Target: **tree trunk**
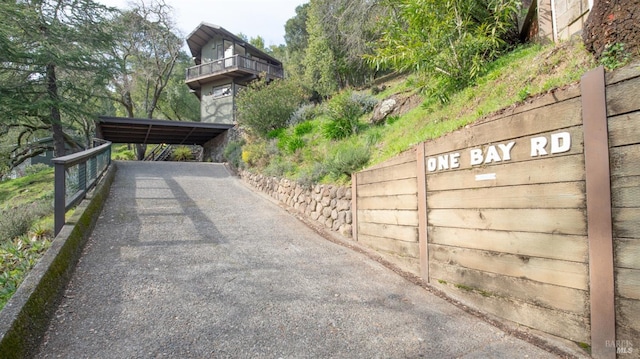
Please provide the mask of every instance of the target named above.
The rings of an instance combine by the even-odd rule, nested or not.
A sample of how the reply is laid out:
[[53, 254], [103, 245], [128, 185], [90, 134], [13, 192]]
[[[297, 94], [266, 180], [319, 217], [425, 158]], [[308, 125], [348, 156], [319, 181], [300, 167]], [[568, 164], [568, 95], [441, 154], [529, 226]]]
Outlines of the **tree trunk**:
[[50, 116], [49, 121], [51, 128], [54, 146], [54, 157], [60, 157], [66, 154], [65, 143], [60, 111], [59, 106], [59, 99], [56, 74], [55, 69], [55, 64], [50, 63], [46, 65], [46, 72], [47, 90], [48, 96], [51, 101], [50, 110]]

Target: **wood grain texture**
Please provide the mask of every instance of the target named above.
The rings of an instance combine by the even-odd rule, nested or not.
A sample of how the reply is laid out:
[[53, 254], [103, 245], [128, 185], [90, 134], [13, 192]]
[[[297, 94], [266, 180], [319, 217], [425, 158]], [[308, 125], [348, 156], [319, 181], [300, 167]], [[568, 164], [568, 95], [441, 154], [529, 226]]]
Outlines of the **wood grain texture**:
[[636, 269], [620, 268], [616, 268], [615, 272], [616, 274], [616, 295], [625, 298], [631, 299], [640, 300], [640, 270]]
[[399, 256], [417, 259], [419, 258], [419, 250], [417, 242], [408, 242], [373, 236], [361, 234], [358, 241], [374, 249], [390, 253]]
[[612, 187], [611, 191], [612, 201], [612, 206], [615, 208], [636, 208], [640, 207], [640, 176], [633, 176], [627, 177], [618, 178], [612, 181]]
[[612, 147], [622, 146], [640, 143], [640, 111], [632, 113], [608, 118], [609, 145]]
[[585, 198], [585, 182], [562, 182], [558, 183], [532, 185], [512, 186], [481, 188], [428, 192], [428, 204], [430, 209], [447, 208], [458, 208], [462, 209], [477, 208], [531, 208], [582, 208], [586, 207]]
[[640, 270], [640, 239], [631, 239], [617, 238], [614, 239], [615, 261], [615, 266], [619, 268], [623, 268], [634, 269]]
[[580, 209], [431, 209], [428, 215], [429, 226], [438, 227], [448, 227], [474, 229], [483, 229], [509, 231], [579, 235], [586, 235], [586, 217], [584, 211]]
[[363, 173], [369, 171], [374, 171], [382, 168], [404, 163], [415, 161], [416, 156], [415, 155], [415, 148], [412, 148], [403, 152], [394, 157], [370, 167], [367, 168], [357, 173]]
[[439, 263], [430, 263], [430, 273], [434, 279], [444, 280], [452, 284], [456, 284], [486, 292], [486, 295], [493, 295], [513, 298], [530, 304], [552, 309], [575, 313], [586, 317], [588, 313], [588, 292], [570, 288], [532, 281], [520, 278], [505, 276], [487, 272]]
[[417, 210], [418, 206], [417, 197], [414, 193], [407, 195], [395, 195], [372, 197], [359, 197], [357, 200], [358, 208], [362, 210], [375, 210], [379, 209], [398, 210]]
[[475, 292], [467, 291], [440, 284], [435, 281], [434, 286], [444, 291], [453, 298], [471, 307], [480, 309], [483, 312], [521, 324], [551, 334], [577, 342], [590, 343], [590, 335], [588, 319], [580, 315], [561, 311], [544, 308], [524, 302], [508, 298], [493, 296], [487, 297]]
[[586, 264], [573, 262], [500, 253], [430, 244], [430, 262], [441, 263], [513, 277], [518, 277], [540, 282], [582, 290], [588, 290], [588, 269]]
[[618, 297], [616, 300], [616, 313], [617, 335], [617, 340], [623, 340], [632, 341], [634, 345], [634, 351], [640, 351], [638, 340], [640, 337], [640, 301]]
[[[455, 189], [521, 185], [577, 181], [584, 181], [585, 176], [584, 169], [584, 157], [581, 155], [562, 156], [493, 166], [489, 169], [483, 167], [479, 167], [467, 170], [435, 173], [427, 175], [427, 188], [429, 192]], [[495, 173], [497, 179], [485, 181], [476, 181], [476, 175]]]
[[418, 242], [417, 226], [402, 226], [385, 224], [369, 223], [363, 221], [359, 221], [358, 230], [359, 234], [359, 238], [365, 235], [391, 239], [408, 242]]
[[409, 194], [416, 195], [417, 193], [417, 181], [414, 177], [413, 179], [407, 179], [390, 182], [384, 182], [380, 183], [359, 185], [357, 193], [358, 198], [365, 197], [389, 196]]
[[640, 61], [637, 60], [627, 65], [612, 72], [605, 73], [605, 79], [607, 85], [611, 85], [616, 83], [634, 78], [640, 77]]
[[406, 226], [418, 226], [418, 212], [409, 210], [359, 210], [358, 217], [361, 221], [365, 222], [382, 224], [386, 224]]
[[410, 178], [416, 178], [416, 168], [415, 159], [411, 161], [374, 170], [365, 171], [358, 174], [358, 183], [363, 185], [366, 184], [405, 179]]
[[540, 110], [521, 113], [506, 117], [500, 120], [483, 123], [463, 129], [426, 143], [426, 157], [456, 151], [467, 148], [472, 148], [492, 143], [499, 143], [510, 139], [526, 137], [581, 125], [582, 124], [580, 99], [576, 98], [547, 106]]
[[614, 238], [633, 238], [640, 239], [640, 208], [613, 208], [612, 215], [613, 213], [613, 234]]
[[640, 176], [640, 145], [633, 145], [631, 146], [627, 146], [615, 147], [610, 149], [611, 173], [611, 177]]
[[588, 259], [588, 242], [586, 236], [564, 235], [549, 233], [542, 233], [507, 231], [498, 231], [439, 227], [429, 227], [429, 239], [431, 243], [456, 247], [507, 253], [518, 255], [562, 260], [587, 263]]
[[614, 116], [639, 110], [640, 108], [640, 104], [637, 100], [640, 96], [640, 79], [635, 78], [628, 80], [619, 82], [607, 87], [606, 91], [607, 105], [607, 116]]

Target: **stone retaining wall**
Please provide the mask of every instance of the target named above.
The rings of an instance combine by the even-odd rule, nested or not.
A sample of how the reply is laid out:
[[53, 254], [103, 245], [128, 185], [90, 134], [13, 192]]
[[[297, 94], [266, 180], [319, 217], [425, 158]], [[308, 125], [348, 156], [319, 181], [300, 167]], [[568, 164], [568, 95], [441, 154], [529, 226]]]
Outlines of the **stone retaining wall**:
[[294, 181], [282, 178], [270, 177], [245, 171], [239, 171], [241, 178], [247, 183], [293, 209], [301, 215], [319, 224], [348, 238], [352, 238], [352, 221], [353, 217], [351, 207], [351, 188], [331, 185], [316, 185], [311, 188], [302, 185]]

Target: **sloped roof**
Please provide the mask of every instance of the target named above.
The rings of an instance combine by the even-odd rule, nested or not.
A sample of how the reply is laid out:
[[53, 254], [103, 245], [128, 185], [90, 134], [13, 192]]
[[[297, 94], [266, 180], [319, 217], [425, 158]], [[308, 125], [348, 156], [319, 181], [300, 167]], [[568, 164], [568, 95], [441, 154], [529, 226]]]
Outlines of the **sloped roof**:
[[186, 40], [192, 56], [196, 58], [196, 64], [199, 65], [201, 61], [202, 48], [207, 44], [214, 35], [218, 35], [236, 42], [242, 44], [249, 53], [258, 56], [275, 64], [282, 65], [282, 62], [271, 56], [247, 42], [243, 39], [223, 28], [217, 25], [205, 22], [202, 22], [195, 30], [188, 35]]

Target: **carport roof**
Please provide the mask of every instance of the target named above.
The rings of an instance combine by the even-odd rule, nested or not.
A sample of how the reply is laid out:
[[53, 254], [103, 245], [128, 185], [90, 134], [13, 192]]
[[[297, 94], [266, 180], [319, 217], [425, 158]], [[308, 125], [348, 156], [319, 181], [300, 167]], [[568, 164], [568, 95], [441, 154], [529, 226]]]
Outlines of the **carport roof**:
[[96, 131], [98, 137], [116, 143], [158, 144], [162, 143], [180, 145], [202, 145], [235, 125], [229, 124], [220, 124], [196, 122], [173, 121], [153, 119], [145, 119], [101, 116], [98, 121]]

